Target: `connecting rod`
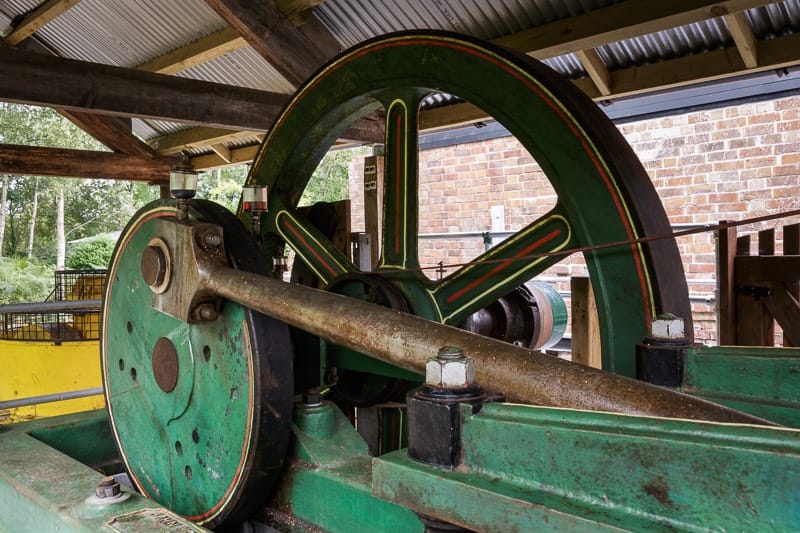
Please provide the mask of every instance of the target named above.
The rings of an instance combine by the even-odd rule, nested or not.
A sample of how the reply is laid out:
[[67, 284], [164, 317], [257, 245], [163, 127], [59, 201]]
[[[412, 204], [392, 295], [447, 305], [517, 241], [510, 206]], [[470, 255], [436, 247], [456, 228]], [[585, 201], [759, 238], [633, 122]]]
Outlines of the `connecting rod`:
[[216, 316], [216, 309], [206, 301], [215, 296], [230, 300], [336, 344], [419, 374], [424, 374], [426, 361], [446, 345], [458, 346], [475, 361], [476, 378], [483, 387], [504, 394], [508, 401], [538, 405], [642, 415], [736, 423], [772, 424], [766, 420], [671, 390], [562, 360], [497, 340], [356, 299], [299, 285], [285, 283], [276, 279], [230, 267], [225, 259], [222, 228], [212, 224], [158, 219], [153, 221], [156, 235], [142, 257], [142, 275], [153, 291], [153, 307], [185, 321], [209, 320]]
[[214, 264], [202, 270], [203, 284], [207, 290], [339, 345], [423, 375], [426, 361], [444, 345], [460, 346], [476, 362], [476, 380], [487, 389], [502, 392], [509, 401], [539, 405], [642, 415], [736, 423], [771, 424], [763, 419], [667, 389], [559, 359], [418, 317], [343, 296]]

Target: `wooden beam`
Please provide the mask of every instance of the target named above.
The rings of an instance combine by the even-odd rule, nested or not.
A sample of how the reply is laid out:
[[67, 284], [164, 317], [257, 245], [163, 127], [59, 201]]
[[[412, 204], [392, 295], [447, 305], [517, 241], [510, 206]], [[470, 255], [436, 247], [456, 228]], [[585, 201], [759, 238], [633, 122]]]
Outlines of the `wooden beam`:
[[769, 283], [783, 283], [787, 284], [800, 281], [800, 256], [747, 256], [737, 255], [735, 259], [735, 281], [739, 284], [762, 286]]
[[279, 9], [295, 26], [299, 26], [305, 23], [308, 19], [314, 7], [323, 3], [326, 0], [275, 0], [275, 7]]
[[757, 51], [757, 42], [756, 38], [744, 12], [739, 12], [730, 14], [723, 17], [734, 40], [737, 49], [744, 63], [747, 68], [755, 68], [758, 66]]
[[601, 333], [596, 302], [591, 281], [588, 277], [571, 277], [571, 300], [572, 332], [571, 353], [573, 362], [595, 368], [602, 368]]
[[0, 174], [8, 174], [107, 179], [137, 181], [143, 181], [151, 183], [167, 183], [169, 179], [169, 172], [177, 160], [173, 158], [153, 158], [106, 152], [0, 144]]
[[460, 103], [427, 110], [420, 111], [419, 126], [420, 130], [429, 131], [452, 126], [468, 124], [482, 121], [490, 118], [488, 114], [473, 104], [467, 103]]
[[493, 40], [498, 44], [522, 51], [540, 59], [576, 52], [635, 37], [773, 3], [774, 0], [674, 0], [667, 2], [654, 2], [650, 0], [627, 0], [574, 17], [559, 20]]
[[[623, 96], [629, 96], [655, 90], [671, 88], [732, 77], [752, 73], [794, 66], [800, 64], [800, 33], [759, 42], [759, 65], [754, 68], [747, 68], [735, 47], [728, 48], [617, 71], [611, 73], [611, 86], [614, 92], [604, 97], [596, 90], [582, 86], [590, 96], [600, 99]], [[580, 79], [575, 82], [580, 86]]]
[[[179, 153], [186, 149], [209, 146], [233, 140], [251, 137], [258, 139], [259, 143], [264, 141], [265, 135], [257, 132], [249, 131], [237, 131], [218, 128], [196, 127], [149, 140], [148, 144], [162, 155], [170, 155]], [[352, 125], [343, 132], [341, 138], [342, 142], [365, 143], [383, 143], [384, 131], [383, 121], [367, 117]]]
[[[783, 255], [800, 255], [800, 223], [783, 226]], [[800, 281], [786, 284], [787, 289], [790, 295], [796, 300], [800, 300]], [[800, 346], [800, 343], [792, 343], [784, 334], [784, 346]]]
[[233, 140], [256, 136], [255, 132], [245, 131], [236, 131], [227, 129], [206, 127], [201, 126], [154, 138], [148, 141], [148, 145], [163, 155], [170, 155], [179, 153], [186, 149], [202, 147], [222, 143]]
[[59, 110], [59, 113], [107, 147], [114, 151], [142, 157], [159, 157], [158, 153], [145, 143], [132, 134], [130, 119], [73, 111]]
[[576, 55], [591, 79], [602, 95], [607, 95], [611, 94], [611, 77], [610, 73], [594, 48], [585, 50], [576, 51]]
[[221, 168], [249, 163], [253, 161], [261, 145], [252, 145], [234, 149], [230, 151], [230, 160], [228, 161], [216, 154], [201, 155], [190, 158], [190, 163], [195, 169], [205, 171]]
[[[327, 49], [334, 42], [330, 39], [312, 39], [299, 29], [271, 2], [254, 2], [246, 0], [206, 0], [205, 2], [242, 35], [252, 47], [280, 72], [282, 76], [295, 86], [299, 86], [330, 58], [339, 52], [338, 47]], [[319, 46], [322, 42], [326, 43], [324, 50]]]
[[231, 163], [233, 159], [232, 155], [232, 151], [222, 143], [218, 143], [210, 146], [213, 152], [217, 155], [224, 161], [227, 163]]
[[246, 41], [240, 36], [236, 30], [230, 27], [226, 27], [216, 32], [136, 66], [136, 69], [163, 74], [173, 74], [193, 67], [239, 49], [247, 45]]
[[82, 110], [114, 115], [131, 116], [163, 120], [194, 123], [242, 130], [267, 131], [281, 108], [289, 99], [288, 95], [139, 71], [135, 70], [6, 49], [0, 49], [0, 70], [4, 75], [0, 77], [0, 99], [20, 103], [47, 106], [72, 110]]
[[[788, 346], [796, 346], [800, 345], [800, 303], [787, 288], [784, 284], [776, 283], [771, 286], [771, 293], [769, 297], [763, 299], [762, 302], [772, 316], [782, 328], [785, 341], [788, 341]], [[771, 341], [768, 345], [772, 345]]]
[[13, 46], [21, 42], [29, 37], [44, 26], [80, 2], [80, 0], [48, 0], [31, 12], [25, 16], [22, 20], [5, 39], [6, 43]]
[[[132, 134], [131, 124], [129, 119], [105, 116], [96, 114], [77, 111], [69, 111], [62, 109], [56, 109], [60, 114], [75, 124], [84, 131], [112, 150], [142, 157], [158, 157], [158, 153]], [[51, 51], [42, 45], [35, 38], [26, 40], [18, 48], [28, 52], [52, 55]], [[0, 49], [6, 49], [11, 47], [4, 41], [0, 39]]]
[[[716, 251], [717, 263], [716, 267], [718, 303], [717, 320], [718, 344], [723, 345], [736, 345], [736, 311], [735, 274], [735, 265], [737, 234], [737, 228], [733, 226], [720, 228], [716, 234]], [[720, 221], [723, 225], [727, 221]]]

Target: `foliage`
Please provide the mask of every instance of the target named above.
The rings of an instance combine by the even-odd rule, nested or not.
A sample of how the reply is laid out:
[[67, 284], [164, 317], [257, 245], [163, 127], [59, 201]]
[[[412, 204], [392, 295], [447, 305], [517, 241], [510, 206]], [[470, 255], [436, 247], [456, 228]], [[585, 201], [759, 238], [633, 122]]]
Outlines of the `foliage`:
[[[55, 198], [57, 190], [63, 189], [65, 196], [65, 239], [71, 240], [122, 229], [138, 208], [159, 196], [157, 189], [146, 184], [99, 180], [9, 175], [7, 212], [2, 257], [25, 255], [31, 221], [34, 190], [40, 199], [36, 217], [33, 255], [42, 261], [53, 262], [55, 257]], [[0, 143], [91, 150], [108, 150], [104, 146], [51, 109], [0, 102]]]
[[198, 183], [197, 197], [213, 201], [222, 205], [232, 212], [236, 212], [240, 200], [242, 187], [248, 172], [249, 166], [245, 165], [225, 168], [203, 173], [199, 176]]
[[[313, 174], [299, 203], [300, 206], [311, 205], [318, 202], [333, 202], [348, 198], [349, 194], [348, 182], [349, 178], [349, 165], [355, 157], [363, 157], [369, 153], [370, 148], [353, 148], [330, 151], [322, 160]], [[249, 171], [249, 165], [241, 165], [203, 173], [199, 176], [198, 183], [197, 197], [207, 199], [221, 204], [233, 212], [237, 211], [241, 195], [241, 190]]]
[[110, 262], [113, 252], [115, 244], [115, 240], [106, 235], [98, 235], [98, 236], [85, 239], [71, 245], [68, 252], [66, 262], [66, 267], [72, 269], [87, 269], [106, 268]]
[[355, 157], [363, 157], [369, 153], [369, 148], [355, 148], [350, 149], [333, 150], [327, 153], [320, 163], [310, 179], [306, 188], [299, 202], [300, 206], [311, 205], [318, 202], [333, 202], [349, 198], [349, 165]]
[[41, 263], [36, 259], [13, 258], [0, 258], [0, 304], [11, 303], [44, 301], [52, 290], [54, 282], [53, 271], [53, 265]]

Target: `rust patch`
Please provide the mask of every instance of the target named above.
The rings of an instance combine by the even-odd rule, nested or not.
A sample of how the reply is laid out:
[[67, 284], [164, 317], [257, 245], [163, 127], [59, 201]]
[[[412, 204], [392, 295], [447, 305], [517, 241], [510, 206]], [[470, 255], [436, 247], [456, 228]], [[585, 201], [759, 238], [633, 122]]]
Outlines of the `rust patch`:
[[669, 497], [669, 485], [663, 478], [656, 478], [643, 486], [644, 492], [658, 500], [661, 504], [672, 508], [676, 508], [675, 502]]

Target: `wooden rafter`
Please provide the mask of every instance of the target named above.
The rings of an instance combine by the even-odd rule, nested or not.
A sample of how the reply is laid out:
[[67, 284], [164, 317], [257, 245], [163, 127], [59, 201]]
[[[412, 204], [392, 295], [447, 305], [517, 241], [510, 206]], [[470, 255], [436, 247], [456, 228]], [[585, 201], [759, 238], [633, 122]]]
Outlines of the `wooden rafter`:
[[295, 26], [299, 26], [307, 22], [314, 7], [323, 3], [325, 0], [275, 0], [275, 5]]
[[635, 37], [773, 3], [774, 0], [673, 0], [666, 2], [655, 2], [651, 0], [627, 0], [574, 17], [560, 20], [496, 39], [495, 43], [522, 51], [540, 59], [576, 52]]
[[589, 76], [602, 95], [606, 96], [611, 94], [611, 77], [610, 73], [594, 48], [587, 50], [581, 50], [576, 52], [577, 57], [586, 70]]
[[113, 151], [143, 157], [155, 158], [160, 157], [158, 153], [131, 133], [131, 120], [121, 117], [104, 116], [97, 114], [63, 110], [58, 112]]
[[756, 38], [744, 12], [738, 12], [723, 16], [735, 43], [737, 49], [744, 63], [747, 68], [756, 68], [758, 65], [758, 55], [757, 42]]
[[47, 24], [80, 2], [80, 0], [48, 0], [24, 17], [22, 20], [4, 40], [10, 45], [16, 45], [23, 41]]
[[[615, 78], [626, 78], [622, 73], [612, 76], [600, 61], [593, 61], [594, 48], [616, 41], [633, 37], [769, 4], [774, 0], [676, 0], [669, 2], [653, 2], [649, 0], [629, 0], [576, 17], [561, 20], [497, 39], [496, 43], [523, 51], [541, 59], [567, 53], [577, 53], [584, 56], [586, 71], [595, 73], [592, 81], [580, 79], [577, 83], [593, 97], [605, 97], [620, 96], [621, 92], [614, 89]], [[467, 103], [422, 113], [420, 120], [422, 129], [436, 128], [452, 125], [487, 119], [486, 115]], [[648, 86], [654, 88], [661, 86], [655, 82], [656, 73]], [[672, 69], [667, 62], [659, 63], [667, 71]], [[203, 145], [201, 138], [195, 138], [196, 146]]]
[[210, 146], [211, 150], [224, 161], [228, 164], [232, 163], [233, 157], [232, 150], [226, 146], [222, 143], [218, 143]]
[[267, 131], [282, 107], [289, 99], [288, 95], [152, 73], [0, 48], [0, 70], [11, 75], [0, 76], [0, 98], [8, 101], [74, 110], [94, 111], [104, 114], [139, 117], [182, 122], [196, 123], [242, 130]]
[[154, 158], [107, 152], [64, 149], [0, 144], [0, 174], [32, 175], [141, 181], [155, 184], [168, 183], [170, 170], [175, 164], [175, 158], [158, 157]]
[[163, 74], [173, 74], [193, 67], [239, 49], [247, 45], [246, 41], [240, 36], [236, 30], [230, 27], [226, 27], [216, 32], [136, 66], [136, 69]]
[[189, 129], [161, 136], [148, 141], [148, 145], [163, 155], [169, 155], [179, 153], [183, 150], [227, 142], [228, 141], [250, 137], [254, 135], [253, 132], [243, 131], [235, 131], [227, 129], [200, 126]]
[[311, 38], [301, 29], [297, 28], [272, 2], [253, 2], [245, 0], [206, 0], [206, 3], [242, 35], [252, 47], [276, 68], [287, 81], [297, 86], [310, 77], [316, 70], [337, 53], [339, 49], [327, 49], [334, 42], [330, 39]]
[[[75, 111], [57, 110], [60, 114], [75, 124], [84, 131], [109, 148], [115, 151], [150, 158], [159, 157], [158, 153], [132, 134], [130, 121], [125, 119]], [[25, 40], [18, 48], [25, 51], [47, 55], [52, 53], [34, 38]], [[12, 48], [6, 41], [0, 40], [0, 50]]]
[[[610, 94], [602, 94], [592, 79], [586, 78], [575, 80], [575, 84], [595, 100], [623, 97], [705, 81], [712, 81], [740, 75], [800, 65], [800, 33], [761, 42], [759, 49], [760, 64], [755, 68], [747, 69], [735, 47], [710, 52], [612, 72], [609, 76]], [[462, 103], [420, 112], [420, 129], [427, 130], [476, 122], [490, 118], [486, 113], [470, 103]]]
[[597, 99], [635, 95], [650, 91], [678, 87], [685, 85], [722, 79], [740, 75], [800, 65], [800, 33], [759, 42], [759, 65], [754, 68], [746, 68], [737, 48], [733, 47], [632, 68], [615, 71], [611, 74], [611, 85], [614, 91], [609, 95], [601, 96], [595, 88], [588, 85], [584, 79], [576, 81], [586, 92]]
[[230, 150], [229, 160], [225, 160], [216, 153], [197, 156], [190, 158], [190, 163], [195, 169], [208, 170], [234, 165], [245, 164], [253, 161], [261, 145], [252, 145], [244, 147]]

